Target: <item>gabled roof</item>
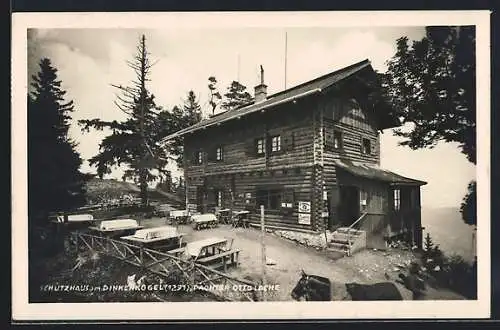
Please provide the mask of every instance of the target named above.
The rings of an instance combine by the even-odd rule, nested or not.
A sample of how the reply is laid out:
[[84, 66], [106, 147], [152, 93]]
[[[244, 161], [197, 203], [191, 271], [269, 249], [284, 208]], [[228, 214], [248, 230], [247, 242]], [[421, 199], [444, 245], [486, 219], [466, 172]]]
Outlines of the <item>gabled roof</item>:
[[165, 137], [162, 142], [212, 126], [220, 124], [234, 119], [238, 119], [249, 114], [269, 108], [311, 95], [319, 93], [323, 90], [356, 73], [367, 67], [372, 67], [369, 60], [362, 61], [341, 69], [277, 93], [269, 96], [264, 101], [257, 103], [252, 103], [243, 107], [218, 114], [210, 118]]
[[383, 169], [376, 165], [367, 164], [344, 160], [335, 160], [335, 164], [339, 167], [356, 176], [359, 176], [370, 179], [387, 182], [393, 185], [415, 185], [422, 186], [428, 183], [423, 181], [405, 177], [385, 169]]

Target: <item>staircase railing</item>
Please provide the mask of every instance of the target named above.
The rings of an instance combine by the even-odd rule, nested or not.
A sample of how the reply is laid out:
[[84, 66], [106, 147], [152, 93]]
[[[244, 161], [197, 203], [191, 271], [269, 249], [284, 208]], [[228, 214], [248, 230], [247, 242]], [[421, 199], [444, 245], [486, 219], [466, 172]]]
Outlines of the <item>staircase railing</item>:
[[347, 232], [347, 240], [349, 249], [348, 252], [348, 256], [352, 255], [351, 254], [352, 245], [351, 240], [351, 231], [355, 225], [361, 221], [368, 213], [369, 212], [364, 212], [359, 218], [348, 227]]

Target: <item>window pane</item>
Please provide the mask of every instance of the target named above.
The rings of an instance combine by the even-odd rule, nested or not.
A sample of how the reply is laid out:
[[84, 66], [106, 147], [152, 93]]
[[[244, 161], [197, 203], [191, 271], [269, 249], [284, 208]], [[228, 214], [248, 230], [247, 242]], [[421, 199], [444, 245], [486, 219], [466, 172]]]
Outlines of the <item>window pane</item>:
[[400, 210], [400, 191], [399, 189], [395, 189], [394, 192], [394, 210]]
[[281, 141], [280, 136], [274, 136], [276, 137], [272, 137], [272, 150], [273, 152], [281, 150]]
[[337, 148], [341, 148], [341, 139], [342, 141], [341, 133], [337, 131], [335, 132], [334, 133], [334, 148], [339, 149]]
[[264, 141], [263, 139], [259, 139], [258, 141], [257, 139], [257, 153], [259, 154], [263, 154], [264, 152]]

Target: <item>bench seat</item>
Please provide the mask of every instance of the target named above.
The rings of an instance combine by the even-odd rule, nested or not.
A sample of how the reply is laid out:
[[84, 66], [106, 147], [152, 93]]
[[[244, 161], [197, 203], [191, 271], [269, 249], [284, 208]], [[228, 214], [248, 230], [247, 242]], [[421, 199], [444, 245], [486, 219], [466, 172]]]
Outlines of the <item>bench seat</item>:
[[[235, 264], [237, 267], [238, 263], [239, 254], [240, 250], [239, 249], [235, 249], [227, 251], [211, 256], [198, 259], [197, 262], [201, 264], [209, 266], [213, 268], [220, 268], [229, 266]], [[218, 261], [218, 263], [214, 263]]]

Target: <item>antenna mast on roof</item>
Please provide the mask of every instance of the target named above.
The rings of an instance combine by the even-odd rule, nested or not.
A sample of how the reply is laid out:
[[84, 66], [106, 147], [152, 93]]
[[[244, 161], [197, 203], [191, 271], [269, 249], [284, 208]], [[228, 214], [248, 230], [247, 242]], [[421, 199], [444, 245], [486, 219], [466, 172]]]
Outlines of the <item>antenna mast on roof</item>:
[[238, 52], [237, 59], [237, 80], [239, 83], [240, 79], [240, 55]]
[[287, 33], [285, 30], [285, 49], [284, 60], [285, 58], [284, 65], [284, 88], [286, 91], [287, 83]]

